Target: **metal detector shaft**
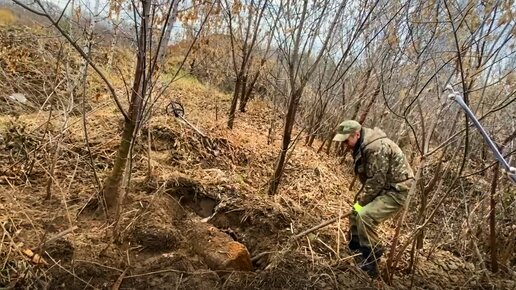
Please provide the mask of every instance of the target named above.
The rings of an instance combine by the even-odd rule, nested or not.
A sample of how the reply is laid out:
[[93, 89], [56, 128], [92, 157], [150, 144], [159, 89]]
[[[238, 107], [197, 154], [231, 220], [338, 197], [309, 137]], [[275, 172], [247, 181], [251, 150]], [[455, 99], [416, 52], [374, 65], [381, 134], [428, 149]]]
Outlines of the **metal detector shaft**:
[[193, 129], [199, 134], [203, 137], [206, 137], [206, 135], [204, 134], [197, 128], [192, 124], [185, 118], [182, 116], [178, 116], [178, 118], [179, 118], [183, 121]]
[[496, 158], [502, 165], [505, 171], [507, 171], [510, 179], [516, 184], [516, 172], [514, 172], [514, 168], [510, 166], [510, 165], [504, 158], [493, 141], [492, 140], [487, 133], [473, 113], [464, 101], [461, 95], [456, 92], [454, 92], [448, 96], [448, 97], [458, 103], [468, 116], [477, 128], [481, 134], [488, 146], [491, 150]]

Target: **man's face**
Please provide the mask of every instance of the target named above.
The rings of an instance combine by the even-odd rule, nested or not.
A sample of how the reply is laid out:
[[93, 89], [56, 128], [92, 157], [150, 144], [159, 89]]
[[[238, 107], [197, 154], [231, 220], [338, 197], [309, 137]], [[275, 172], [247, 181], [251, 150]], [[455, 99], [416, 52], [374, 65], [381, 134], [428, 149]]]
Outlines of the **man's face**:
[[356, 132], [351, 134], [344, 142], [349, 150], [355, 149], [354, 148], [360, 137], [360, 132], [358, 131]]

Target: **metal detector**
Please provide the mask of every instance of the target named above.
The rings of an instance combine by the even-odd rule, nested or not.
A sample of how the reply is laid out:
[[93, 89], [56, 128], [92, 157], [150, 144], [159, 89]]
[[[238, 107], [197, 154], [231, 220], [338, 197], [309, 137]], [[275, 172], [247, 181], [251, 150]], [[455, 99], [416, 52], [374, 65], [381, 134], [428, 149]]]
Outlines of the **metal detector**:
[[504, 158], [498, 149], [498, 148], [489, 136], [478, 120], [474, 114], [464, 101], [462, 95], [458, 92], [454, 90], [450, 85], [446, 88], [452, 92], [448, 96], [448, 98], [454, 101], [460, 105], [460, 106], [471, 120], [475, 126], [479, 131], [483, 137], [484, 141], [485, 141], [497, 160], [502, 166], [511, 180], [516, 186], [516, 168], [511, 166]]

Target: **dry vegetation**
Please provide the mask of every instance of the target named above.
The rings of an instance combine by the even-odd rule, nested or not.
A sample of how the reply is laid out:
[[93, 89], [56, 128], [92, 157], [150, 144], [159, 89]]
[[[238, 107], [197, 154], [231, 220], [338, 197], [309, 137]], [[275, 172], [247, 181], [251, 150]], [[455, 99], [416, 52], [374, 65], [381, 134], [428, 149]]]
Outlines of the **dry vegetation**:
[[[102, 212], [91, 208], [92, 201], [112, 168], [123, 128], [123, 120], [99, 78], [92, 73], [88, 76], [86, 89], [70, 98], [69, 80], [75, 78], [82, 59], [61, 38], [48, 29], [15, 25], [0, 11], [0, 248], [0, 288], [15, 289], [345, 289], [371, 287], [390, 289], [514, 289], [516, 285], [514, 252], [500, 252], [501, 264], [508, 266], [498, 273], [489, 272], [471, 253], [471, 248], [480, 246], [467, 239], [476, 227], [458, 223], [463, 219], [460, 210], [449, 210], [427, 229], [424, 245], [413, 262], [409, 250], [405, 251], [390, 283], [381, 280], [372, 281], [356, 267], [346, 247], [347, 220], [342, 220], [294, 242], [289, 237], [326, 220], [347, 212], [358, 188], [347, 189], [353, 178], [347, 158], [341, 166], [341, 157], [317, 152], [325, 137], [314, 140], [312, 146], [297, 145], [285, 165], [283, 179], [277, 195], [267, 195], [267, 189], [281, 141], [281, 128], [276, 128], [270, 137], [271, 120], [282, 124], [283, 114], [267, 98], [256, 98], [249, 103], [246, 113], [237, 113], [237, 121], [232, 131], [225, 126], [232, 97], [228, 92], [227, 75], [214, 73], [229, 59], [210, 62], [204, 57], [191, 67], [192, 74], [183, 73], [166, 91], [166, 97], [159, 102], [152, 119], [141, 128], [128, 168], [131, 173], [122, 188], [125, 198], [117, 223], [108, 220]], [[213, 270], [194, 248], [195, 241], [210, 238], [205, 227], [215, 227], [246, 246], [253, 256], [265, 252], [270, 252], [253, 265], [253, 272]], [[132, 55], [128, 48], [117, 48], [118, 71], [112, 71], [110, 78], [117, 92], [125, 93], [124, 83], [134, 69]], [[500, 213], [500, 243], [514, 250], [514, 218], [506, 216], [511, 209], [510, 205]], [[185, 117], [208, 137], [202, 137], [186, 124], [166, 113], [165, 108], [171, 99], [182, 103], [186, 112]], [[489, 182], [472, 177], [461, 181], [462, 190], [478, 197], [490, 190]], [[381, 226], [382, 236], [386, 238], [394, 235], [397, 218]], [[108, 46], [100, 46], [91, 56], [99, 63], [105, 63]], [[438, 168], [439, 157], [431, 156], [425, 168], [427, 176]], [[401, 243], [405, 242], [415, 223], [408, 223], [402, 228]], [[29, 100], [24, 105], [8, 98], [15, 93], [21, 93]], [[450, 198], [448, 208], [463, 204], [458, 193]], [[507, 205], [514, 199], [514, 189], [505, 186], [506, 190]], [[203, 47], [194, 54], [215, 53], [219, 49]], [[445, 240], [449, 233], [456, 233], [466, 241], [453, 237], [452, 243]], [[83, 111], [85, 117], [89, 146], [85, 145]], [[181, 60], [173, 57], [168, 65], [177, 65]], [[416, 212], [410, 212], [409, 220], [416, 220]], [[166, 70], [165, 79], [173, 76], [174, 72]], [[448, 175], [439, 187], [451, 182]], [[295, 126], [293, 137], [301, 130], [301, 126]], [[413, 166], [418, 167], [420, 160], [415, 158]]]

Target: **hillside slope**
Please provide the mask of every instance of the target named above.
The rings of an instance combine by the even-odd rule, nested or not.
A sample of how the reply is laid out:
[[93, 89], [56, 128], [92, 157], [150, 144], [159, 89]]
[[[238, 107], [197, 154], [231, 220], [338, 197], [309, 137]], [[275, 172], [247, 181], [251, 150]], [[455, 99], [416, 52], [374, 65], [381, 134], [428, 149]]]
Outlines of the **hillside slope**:
[[[279, 132], [273, 144], [266, 144], [271, 117], [280, 125], [281, 117], [274, 114], [265, 101], [256, 100], [250, 103], [247, 114], [238, 115], [234, 130], [226, 130], [225, 123], [230, 97], [188, 75], [173, 83], [166, 100], [161, 102], [151, 123], [143, 128], [132, 161], [132, 173], [119, 225], [108, 224], [102, 213], [87, 210], [87, 203], [98, 189], [93, 167], [101, 182], [110, 170], [121, 132], [121, 120], [112, 101], [106, 96], [88, 97], [90, 107], [86, 115], [91, 160], [85, 140], [81, 113], [66, 115], [61, 109], [42, 110], [39, 101], [27, 89], [47, 95], [40, 82], [32, 80], [22, 88], [33, 106], [20, 105], [7, 98], [21, 88], [11, 87], [4, 75], [0, 87], [0, 96], [9, 107], [0, 116], [0, 218], [3, 233], [0, 245], [0, 287], [24, 289], [345, 289], [374, 287], [399, 289], [413, 287], [421, 289], [465, 288], [470, 289], [515, 289], [514, 278], [486, 274], [480, 275], [474, 266], [443, 250], [426, 247], [417, 258], [415, 275], [407, 275], [408, 253], [404, 258], [391, 285], [380, 281], [372, 281], [355, 266], [345, 247], [347, 220], [340, 221], [293, 243], [288, 239], [293, 235], [349, 210], [355, 191], [347, 191], [352, 179], [349, 162], [341, 166], [335, 157], [317, 153], [314, 149], [298, 144], [287, 165], [279, 193], [273, 197], [266, 194], [267, 182], [271, 175], [279, 146]], [[201, 252], [219, 233], [245, 245], [252, 256], [267, 252], [263, 259], [255, 262], [251, 271], [217, 270]], [[208, 137], [203, 138], [185, 123], [165, 112], [166, 105], [172, 100], [180, 102], [185, 108], [186, 118]], [[28, 45], [31, 41], [17, 41], [12, 36], [10, 45], [31, 52], [19, 61], [36, 61], [38, 53], [48, 53]], [[388, 221], [381, 228], [386, 244], [394, 229], [394, 221]], [[16, 36], [35, 37], [30, 31], [11, 29]], [[57, 143], [59, 147], [53, 176], [49, 175]], [[22, 77], [26, 74], [13, 68], [11, 76]], [[92, 88], [101, 85], [92, 77]], [[28, 63], [25, 67], [33, 68], [38, 64]], [[123, 91], [123, 83], [119, 82], [118, 90]], [[59, 98], [66, 99], [62, 92], [58, 92]], [[46, 199], [50, 187], [51, 199]]]

